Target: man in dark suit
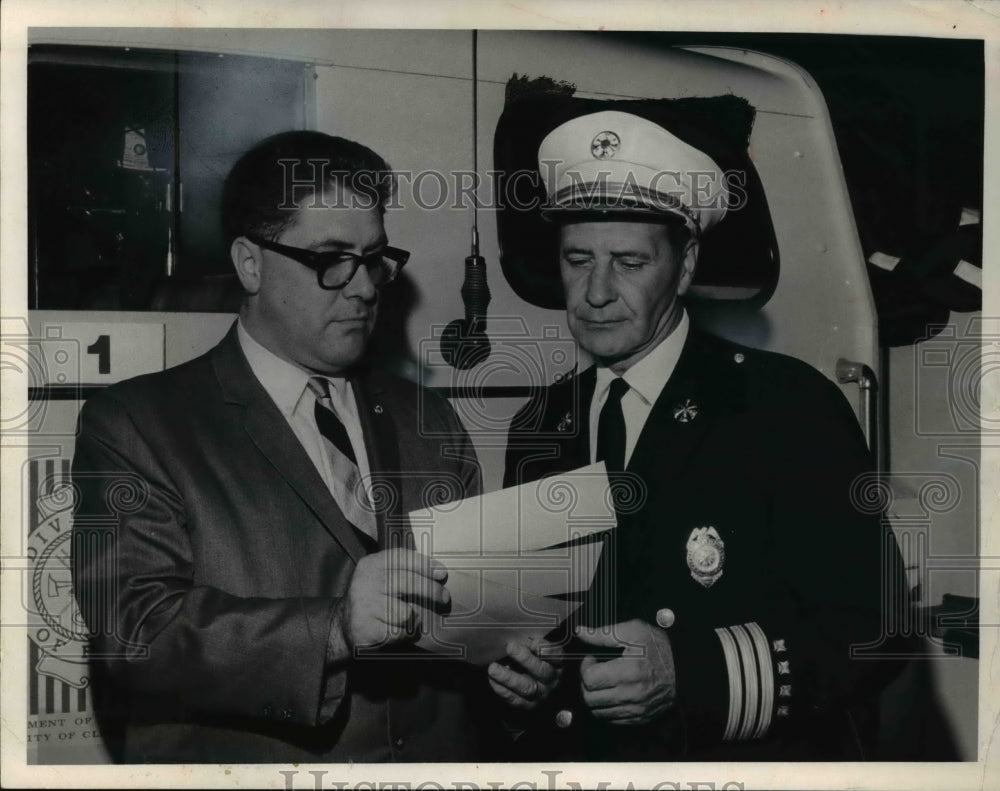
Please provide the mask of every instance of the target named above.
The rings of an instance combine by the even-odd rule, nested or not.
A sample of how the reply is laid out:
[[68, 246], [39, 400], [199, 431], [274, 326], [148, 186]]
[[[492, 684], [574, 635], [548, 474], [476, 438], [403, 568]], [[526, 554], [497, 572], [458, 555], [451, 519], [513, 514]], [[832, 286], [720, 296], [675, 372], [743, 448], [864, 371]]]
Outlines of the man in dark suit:
[[724, 218], [729, 200], [725, 175], [688, 128], [683, 138], [658, 123], [627, 112], [602, 110], [564, 122], [543, 139], [538, 155], [549, 198], [547, 216], [560, 226], [559, 264], [570, 331], [597, 365], [542, 391], [514, 418], [509, 437], [505, 484], [519, 484], [603, 460], [619, 493], [617, 534], [605, 540], [604, 557], [571, 645], [583, 661], [558, 669], [538, 646], [512, 645], [510, 660], [489, 666], [491, 687], [514, 708], [535, 712], [524, 725], [522, 758], [582, 760], [827, 760], [864, 758], [873, 732], [873, 706], [891, 664], [871, 657], [883, 647], [884, 610], [903, 603], [903, 574], [894, 541], [870, 498], [872, 463], [856, 419], [838, 387], [806, 364], [788, 357], [744, 347], [702, 333], [690, 324], [680, 298], [692, 282], [701, 236]]
[[87, 401], [82, 411], [72, 472], [79, 496], [74, 528], [74, 581], [82, 612], [91, 630], [95, 694], [119, 709], [104, 716], [104, 734], [119, 760], [131, 762], [285, 762], [470, 760], [478, 755], [470, 719], [471, 669], [455, 661], [430, 659], [408, 644], [418, 626], [413, 605], [447, 607], [446, 570], [414, 551], [405, 514], [445, 488], [455, 499], [479, 493], [480, 478], [474, 450], [448, 403], [409, 383], [361, 366], [376, 317], [380, 289], [397, 275], [408, 254], [388, 246], [382, 218], [391, 185], [388, 165], [361, 144], [313, 132], [292, 132], [264, 141], [237, 162], [223, 188], [224, 225], [231, 239], [231, 258], [245, 294], [238, 322], [214, 350], [177, 368], [116, 384]]

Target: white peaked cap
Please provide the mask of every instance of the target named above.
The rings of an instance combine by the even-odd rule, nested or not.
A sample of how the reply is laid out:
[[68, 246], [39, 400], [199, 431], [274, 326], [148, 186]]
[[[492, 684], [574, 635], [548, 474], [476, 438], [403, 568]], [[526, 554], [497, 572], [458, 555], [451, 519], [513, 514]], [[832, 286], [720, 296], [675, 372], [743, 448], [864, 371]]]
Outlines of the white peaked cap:
[[634, 216], [648, 221], [661, 214], [678, 215], [696, 234], [707, 230], [725, 217], [729, 194], [724, 174], [718, 164], [704, 152], [685, 142], [660, 125], [634, 114], [617, 111], [601, 111], [572, 119], [555, 128], [543, 139], [538, 152], [539, 168], [549, 199], [542, 213], [549, 219], [580, 212], [604, 214], [619, 220]]

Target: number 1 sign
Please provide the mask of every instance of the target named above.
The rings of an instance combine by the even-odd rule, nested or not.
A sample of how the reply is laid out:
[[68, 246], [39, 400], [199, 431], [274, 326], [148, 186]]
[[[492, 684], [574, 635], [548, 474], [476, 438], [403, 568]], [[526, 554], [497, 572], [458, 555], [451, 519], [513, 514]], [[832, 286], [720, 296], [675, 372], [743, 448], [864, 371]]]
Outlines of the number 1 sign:
[[108, 384], [164, 368], [165, 354], [165, 330], [163, 324], [91, 322], [48, 323], [42, 331], [49, 344], [41, 344], [45, 357], [45, 384], [58, 386]]

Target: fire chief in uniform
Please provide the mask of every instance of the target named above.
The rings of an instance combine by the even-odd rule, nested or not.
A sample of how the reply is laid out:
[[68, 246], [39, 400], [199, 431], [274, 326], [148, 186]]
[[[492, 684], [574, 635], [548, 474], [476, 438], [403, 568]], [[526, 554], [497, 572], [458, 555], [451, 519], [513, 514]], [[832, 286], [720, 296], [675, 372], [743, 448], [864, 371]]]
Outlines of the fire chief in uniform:
[[840, 389], [808, 365], [789, 357], [748, 348], [703, 333], [691, 324], [681, 301], [696, 269], [700, 238], [724, 217], [728, 200], [725, 176], [688, 128], [684, 139], [646, 117], [609, 109], [570, 119], [546, 135], [537, 154], [549, 198], [547, 217], [560, 225], [559, 266], [571, 333], [597, 363], [577, 376], [542, 390], [513, 420], [506, 460], [506, 485], [519, 484], [602, 460], [625, 498], [619, 505], [617, 535], [606, 540], [602, 564], [574, 632], [583, 661], [558, 667], [537, 645], [511, 645], [509, 660], [489, 667], [491, 687], [513, 708], [530, 711], [522, 755], [538, 759], [643, 760], [827, 760], [864, 758], [874, 726], [873, 707], [888, 664], [851, 651], [880, 645], [885, 605], [901, 603], [903, 590], [883, 590], [884, 568], [901, 581], [898, 552], [877, 511], [860, 500], [872, 463], [859, 426]]
[[405, 513], [426, 504], [427, 491], [446, 491], [456, 499], [479, 492], [479, 469], [469, 440], [446, 402], [401, 380], [363, 368], [363, 358], [376, 317], [380, 289], [398, 274], [407, 254], [389, 246], [382, 218], [390, 184], [388, 166], [378, 155], [358, 143], [313, 132], [293, 132], [268, 139], [239, 159], [223, 190], [224, 224], [230, 236], [232, 261], [245, 293], [239, 319], [215, 349], [184, 365], [112, 386], [84, 404], [72, 474], [80, 496], [75, 518], [74, 582], [81, 609], [91, 631], [95, 694], [120, 706], [101, 725], [117, 759], [128, 762], [268, 762], [468, 760], [478, 755], [470, 712], [470, 667], [413, 654], [406, 641], [417, 625], [412, 605], [447, 606], [444, 568], [412, 550]]

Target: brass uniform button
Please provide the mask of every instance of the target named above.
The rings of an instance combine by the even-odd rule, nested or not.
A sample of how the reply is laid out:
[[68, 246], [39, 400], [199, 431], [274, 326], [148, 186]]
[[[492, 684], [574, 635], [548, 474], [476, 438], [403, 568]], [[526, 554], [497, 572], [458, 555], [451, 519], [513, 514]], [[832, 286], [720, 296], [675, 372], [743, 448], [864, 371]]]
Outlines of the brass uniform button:
[[674, 612], [668, 608], [660, 608], [656, 614], [656, 622], [658, 626], [665, 629], [670, 628], [675, 622], [676, 618]]

